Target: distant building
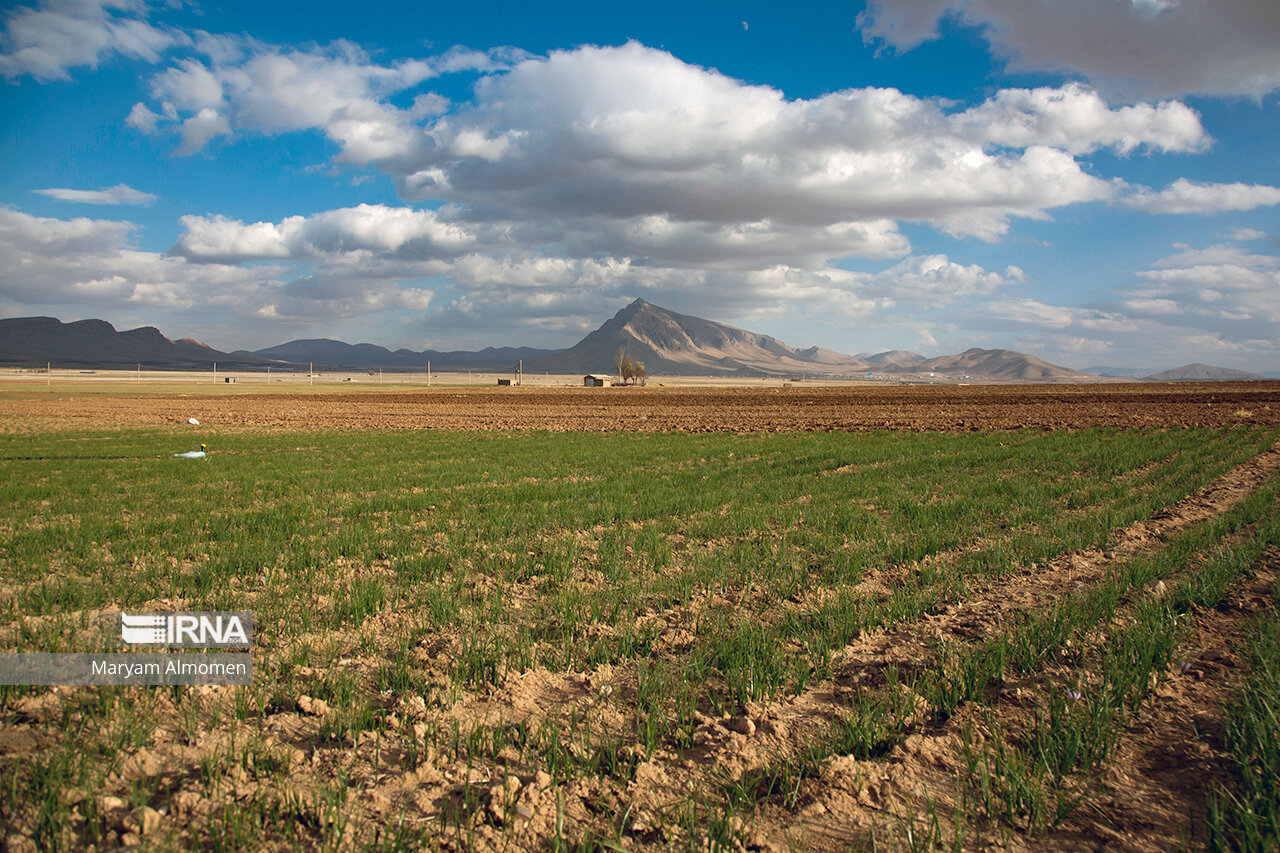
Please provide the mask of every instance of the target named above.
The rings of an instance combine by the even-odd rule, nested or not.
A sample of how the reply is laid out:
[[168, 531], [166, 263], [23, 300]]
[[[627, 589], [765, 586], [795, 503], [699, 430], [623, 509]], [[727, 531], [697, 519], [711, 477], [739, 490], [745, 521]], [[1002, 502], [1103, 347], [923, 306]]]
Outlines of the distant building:
[[603, 375], [592, 374], [584, 375], [584, 386], [589, 387], [610, 387], [612, 384], [612, 377]]

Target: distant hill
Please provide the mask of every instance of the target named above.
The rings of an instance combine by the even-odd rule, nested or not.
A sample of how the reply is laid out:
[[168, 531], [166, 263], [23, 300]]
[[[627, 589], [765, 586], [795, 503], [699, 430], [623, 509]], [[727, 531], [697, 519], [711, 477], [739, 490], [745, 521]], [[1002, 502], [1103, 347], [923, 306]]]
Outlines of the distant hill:
[[1193, 363], [1169, 370], [1147, 376], [1146, 380], [1160, 382], [1187, 381], [1241, 381], [1266, 379], [1261, 375], [1249, 372], [1197, 363]]
[[912, 351], [902, 350], [893, 350], [875, 354], [859, 354], [855, 357], [861, 358], [872, 365], [880, 365], [897, 364], [901, 365], [917, 363], [924, 361], [925, 357]]
[[65, 323], [50, 317], [0, 319], [0, 363], [43, 365], [48, 362], [58, 365], [132, 366], [138, 364], [153, 367], [207, 366], [215, 362], [231, 365], [262, 361], [260, 359], [247, 359], [213, 349], [193, 339], [171, 340], [154, 327], [145, 327], [121, 332], [105, 321], [94, 319]]
[[1011, 350], [971, 348], [960, 354], [927, 359], [904, 365], [881, 367], [886, 372], [934, 373], [954, 378], [969, 378], [1002, 381], [1048, 382], [1097, 382], [1101, 377], [1088, 373], [1055, 365], [1033, 356]]
[[238, 353], [261, 358], [276, 359], [305, 365], [311, 363], [324, 368], [353, 368], [364, 369], [378, 367], [425, 370], [429, 363], [433, 369], [447, 370], [462, 369], [491, 370], [509, 370], [520, 360], [528, 362], [553, 351], [526, 347], [488, 347], [479, 351], [444, 351], [426, 350], [418, 352], [407, 349], [389, 350], [383, 347], [367, 343], [353, 345], [329, 339], [297, 340], [251, 353]]
[[853, 373], [865, 368], [867, 363], [856, 358], [816, 347], [801, 350], [787, 345], [774, 338], [708, 320], [676, 313], [637, 299], [571, 348], [544, 356], [532, 364], [534, 371], [563, 372], [611, 372], [615, 355], [621, 347], [633, 360], [643, 362], [649, 375], [732, 375], [751, 374], [794, 375], [821, 373]]

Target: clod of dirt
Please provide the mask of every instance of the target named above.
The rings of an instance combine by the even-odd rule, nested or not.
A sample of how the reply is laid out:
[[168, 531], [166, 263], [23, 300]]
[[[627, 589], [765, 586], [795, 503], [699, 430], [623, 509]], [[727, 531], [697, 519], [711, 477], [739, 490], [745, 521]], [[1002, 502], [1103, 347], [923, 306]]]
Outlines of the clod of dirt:
[[134, 833], [145, 836], [155, 833], [160, 827], [162, 817], [158, 811], [148, 806], [142, 806], [125, 818], [124, 823], [125, 828]]

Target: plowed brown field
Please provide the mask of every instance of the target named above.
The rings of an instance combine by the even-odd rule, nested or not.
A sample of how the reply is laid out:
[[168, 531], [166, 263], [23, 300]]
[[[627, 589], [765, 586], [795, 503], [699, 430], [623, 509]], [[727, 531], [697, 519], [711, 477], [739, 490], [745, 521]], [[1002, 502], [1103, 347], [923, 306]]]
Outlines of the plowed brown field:
[[194, 416], [206, 425], [296, 430], [392, 428], [401, 429], [529, 429], [589, 431], [644, 431], [745, 432], [895, 429], [956, 431], [1031, 428], [1216, 426], [1247, 423], [1269, 425], [1280, 423], [1280, 382], [1243, 383], [1123, 384], [1100, 386], [1037, 385], [725, 388], [721, 387], [573, 388], [495, 388], [441, 387], [412, 392], [247, 393], [147, 396], [124, 391], [85, 393], [55, 389], [46, 396], [34, 392], [0, 399], [0, 429], [83, 427], [87, 425], [140, 426], [181, 423]]

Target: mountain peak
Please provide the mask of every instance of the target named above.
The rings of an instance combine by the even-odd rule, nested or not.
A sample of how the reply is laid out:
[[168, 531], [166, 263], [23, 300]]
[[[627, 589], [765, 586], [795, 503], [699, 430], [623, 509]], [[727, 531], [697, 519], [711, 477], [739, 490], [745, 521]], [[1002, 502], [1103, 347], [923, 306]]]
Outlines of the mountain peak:
[[621, 349], [634, 360], [645, 364], [650, 374], [720, 375], [731, 374], [764, 375], [790, 375], [816, 371], [818, 364], [860, 367], [851, 357], [818, 348], [800, 351], [771, 337], [701, 318], [677, 313], [637, 298], [572, 348], [539, 360], [532, 367], [553, 372], [585, 371], [606, 372], [612, 369], [614, 355]]
[[[656, 308], [652, 304], [641, 298], [636, 298], [616, 313], [613, 319], [623, 322], [628, 322], [634, 317], [640, 314], [646, 313]], [[657, 311], [665, 313], [662, 308]]]

